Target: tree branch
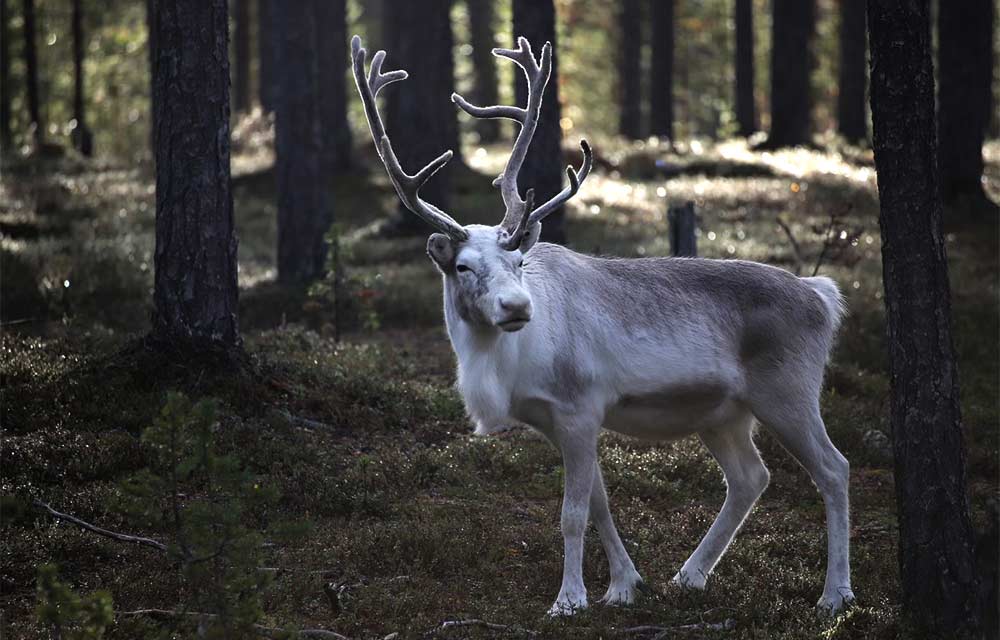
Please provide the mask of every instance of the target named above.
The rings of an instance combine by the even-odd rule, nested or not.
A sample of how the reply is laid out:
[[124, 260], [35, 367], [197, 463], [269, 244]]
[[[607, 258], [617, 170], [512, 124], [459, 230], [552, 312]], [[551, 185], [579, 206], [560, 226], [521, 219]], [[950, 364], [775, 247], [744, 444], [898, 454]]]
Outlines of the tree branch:
[[515, 625], [508, 625], [493, 623], [480, 619], [465, 619], [467, 620], [443, 621], [439, 626], [427, 631], [422, 636], [426, 638], [435, 636], [441, 632], [456, 628], [475, 627], [483, 628], [493, 631], [517, 633], [531, 637], [535, 637], [540, 634], [536, 631], [528, 629]]
[[625, 634], [639, 634], [656, 633], [652, 640], [663, 640], [669, 637], [671, 633], [686, 631], [726, 631], [734, 629], [736, 625], [735, 620], [731, 619], [727, 619], [718, 623], [697, 623], [675, 626], [645, 625], [620, 629], [618, 633]]
[[[252, 628], [262, 636], [270, 638], [282, 638], [291, 637], [316, 638], [322, 640], [352, 640], [346, 636], [332, 631], [320, 629], [305, 629], [299, 630], [270, 627], [253, 623]], [[126, 617], [177, 618], [190, 617], [209, 620], [218, 618], [218, 614], [169, 610], [151, 608], [117, 613], [118, 616]]]
[[70, 515], [56, 511], [47, 504], [37, 499], [33, 501], [35, 506], [46, 511], [53, 517], [73, 524], [79, 527], [97, 534], [106, 537], [122, 542], [131, 543], [151, 547], [163, 552], [168, 552], [168, 547], [163, 543], [154, 539], [130, 535], [107, 530]]

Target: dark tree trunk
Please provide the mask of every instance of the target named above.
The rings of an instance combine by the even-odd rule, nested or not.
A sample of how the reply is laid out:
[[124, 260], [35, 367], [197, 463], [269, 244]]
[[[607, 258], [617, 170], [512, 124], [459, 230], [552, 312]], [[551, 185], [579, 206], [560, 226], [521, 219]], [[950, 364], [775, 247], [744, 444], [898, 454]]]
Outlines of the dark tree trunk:
[[349, 66], [346, 19], [346, 0], [321, 0], [317, 5], [316, 35], [319, 59], [319, 101], [321, 124], [322, 167], [325, 176], [346, 171], [351, 165], [352, 138], [347, 117], [347, 84], [344, 72]]
[[965, 469], [957, 375], [950, 327], [950, 296], [942, 229], [942, 211], [936, 163], [934, 93], [928, 3], [909, 0], [868, 0], [868, 19], [871, 48], [871, 100], [874, 150], [881, 210], [880, 220], [891, 383], [890, 405], [899, 527], [899, 550], [904, 609], [913, 621], [934, 637], [959, 637], [960, 630], [974, 628], [977, 620], [977, 584], [972, 532], [965, 487]]
[[938, 3], [938, 70], [940, 85], [938, 93], [939, 161], [942, 194], [946, 203], [967, 206], [970, 212], [983, 213], [997, 208], [988, 202], [981, 183], [983, 170], [982, 145], [991, 114], [993, 5], [996, 0], [951, 0]]
[[756, 132], [758, 127], [754, 91], [755, 77], [753, 14], [753, 0], [736, 0], [735, 5], [735, 109], [739, 135], [746, 137]]
[[650, 134], [674, 140], [673, 126], [674, 122], [673, 72], [675, 32], [674, 13], [674, 0], [653, 0], [651, 10], [652, 33], [650, 89]]
[[[387, 98], [387, 132], [404, 171], [415, 172], [449, 148], [459, 156], [456, 108], [450, 101], [453, 85], [452, 34], [449, 12], [451, 0], [387, 0], [385, 7], [385, 29], [388, 47], [387, 69], [406, 69], [409, 79], [386, 90]], [[456, 157], [433, 176], [421, 190], [422, 198], [447, 211]], [[390, 223], [392, 231], [405, 234], [423, 234], [429, 231], [428, 226], [400, 203], [396, 215]]]
[[233, 88], [234, 98], [234, 110], [241, 113], [247, 113], [250, 108], [250, 32], [251, 28], [250, 19], [250, 0], [233, 0], [235, 12], [235, 28], [234, 32], [235, 56], [235, 62]]
[[279, 80], [277, 73], [278, 39], [276, 31], [276, 23], [279, 16], [275, 4], [276, 0], [258, 0], [257, 28], [258, 62], [258, 96], [262, 109], [266, 112], [274, 112], [278, 90]]
[[155, 162], [156, 166], [156, 233], [153, 337], [169, 344], [213, 345], [226, 349], [240, 345], [237, 317], [237, 241], [235, 236], [230, 178], [230, 107], [227, 10], [225, 0], [156, 0], [153, 23], [156, 45], [153, 85]]
[[319, 49], [317, 40], [318, 4], [326, 0], [300, 0], [285, 5], [275, 15], [275, 35], [278, 39], [278, 61], [281, 72], [276, 106], [276, 164], [278, 191], [278, 279], [287, 283], [304, 283], [321, 276], [325, 268], [326, 246], [324, 237], [332, 223], [322, 170], [323, 131], [320, 109]]
[[866, 101], [865, 97], [867, 76], [865, 10], [865, 0], [841, 0], [839, 87], [837, 107], [838, 117], [838, 131], [848, 141], [857, 143], [867, 139]]
[[640, 0], [622, 0], [619, 7], [619, 62], [618, 78], [620, 83], [619, 90], [619, 133], [625, 137], [633, 140], [641, 138], [641, 51], [642, 41], [641, 37], [642, 17]]
[[[513, 0], [513, 35], [527, 38], [536, 57], [540, 55], [543, 44], [550, 41], [553, 49], [551, 75], [542, 102], [539, 119], [533, 140], [519, 174], [519, 186], [523, 194], [528, 188], [535, 188], [535, 203], [544, 203], [562, 190], [565, 171], [565, 165], [562, 155], [562, 133], [560, 125], [559, 80], [558, 70], [559, 50], [556, 38], [555, 19], [555, 8], [552, 0]], [[563, 244], [567, 241], [564, 221], [565, 215], [564, 210], [560, 209], [547, 217], [542, 225], [541, 241]], [[515, 80], [516, 104], [527, 105], [527, 83], [519, 68]]]
[[93, 152], [93, 139], [92, 134], [86, 124], [85, 113], [85, 94], [83, 65], [84, 61], [84, 36], [82, 0], [73, 0], [72, 11], [73, 52], [74, 68], [74, 104], [73, 108], [76, 125], [73, 131], [73, 141], [76, 148], [83, 156], [90, 157]]
[[45, 130], [45, 124], [42, 118], [40, 105], [38, 75], [36, 43], [36, 30], [35, 21], [36, 17], [34, 0], [23, 0], [23, 17], [24, 55], [26, 70], [25, 81], [29, 113], [29, 119], [34, 128], [34, 139], [37, 146], [43, 142]]
[[771, 71], [771, 129], [768, 139], [763, 146], [767, 148], [776, 148], [811, 144], [811, 88], [810, 77], [813, 66], [812, 42], [815, 25], [815, 0], [773, 0]]
[[9, 17], [8, 0], [0, 0], [0, 155], [5, 155], [11, 152], [11, 147], [13, 143], [11, 123], [11, 104], [12, 100], [10, 78], [10, 62]]
[[[467, 0], [472, 48], [472, 63], [474, 70], [474, 88], [471, 100], [474, 104], [489, 105], [498, 104], [498, 86], [495, 59], [491, 51], [496, 45], [494, 37], [494, 0]], [[498, 120], [490, 119], [475, 119], [475, 127], [481, 142], [485, 144], [497, 142], [499, 138], [500, 124]]]

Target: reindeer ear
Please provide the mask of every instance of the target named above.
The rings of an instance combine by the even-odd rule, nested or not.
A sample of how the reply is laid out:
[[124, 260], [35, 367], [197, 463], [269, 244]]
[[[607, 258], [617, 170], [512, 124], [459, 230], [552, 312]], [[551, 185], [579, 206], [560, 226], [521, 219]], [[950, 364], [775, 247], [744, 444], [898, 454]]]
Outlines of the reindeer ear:
[[538, 223], [531, 224], [525, 232], [521, 243], [518, 249], [523, 253], [527, 253], [538, 240], [541, 232], [541, 222], [536, 222]]
[[453, 241], [447, 235], [440, 233], [434, 233], [429, 238], [427, 244], [427, 253], [441, 271], [446, 273], [454, 269], [455, 251], [455, 247]]

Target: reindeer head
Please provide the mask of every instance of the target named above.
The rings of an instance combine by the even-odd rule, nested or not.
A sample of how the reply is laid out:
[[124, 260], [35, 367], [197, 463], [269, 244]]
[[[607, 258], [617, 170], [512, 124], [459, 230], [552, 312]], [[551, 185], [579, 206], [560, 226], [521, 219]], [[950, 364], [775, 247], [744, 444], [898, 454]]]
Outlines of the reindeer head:
[[544, 204], [534, 209], [534, 192], [529, 188], [522, 200], [517, 186], [518, 176], [537, 126], [543, 94], [551, 72], [552, 52], [550, 42], [543, 45], [540, 62], [536, 61], [526, 38], [518, 38], [518, 49], [493, 49], [493, 55], [511, 60], [521, 67], [528, 81], [528, 100], [525, 108], [505, 105], [482, 107], [473, 105], [457, 94], [452, 94], [452, 101], [473, 117], [513, 119], [521, 125], [504, 171], [493, 183], [500, 191], [506, 209], [503, 219], [498, 226], [460, 225], [450, 216], [418, 196], [419, 188], [452, 157], [450, 149], [413, 175], [404, 173], [395, 155], [377, 109], [375, 97], [384, 86], [408, 77], [403, 70], [381, 72], [386, 53], [380, 50], [374, 55], [367, 78], [364, 70], [366, 53], [357, 35], [352, 38], [353, 72], [376, 148], [399, 197], [406, 207], [437, 230], [428, 240], [427, 252], [444, 275], [461, 318], [471, 324], [516, 331], [524, 327], [531, 319], [531, 296], [522, 283], [523, 258], [539, 238], [542, 220], [574, 196], [592, 167], [592, 153], [586, 141], [581, 141], [584, 159], [579, 171], [567, 166], [569, 185]]

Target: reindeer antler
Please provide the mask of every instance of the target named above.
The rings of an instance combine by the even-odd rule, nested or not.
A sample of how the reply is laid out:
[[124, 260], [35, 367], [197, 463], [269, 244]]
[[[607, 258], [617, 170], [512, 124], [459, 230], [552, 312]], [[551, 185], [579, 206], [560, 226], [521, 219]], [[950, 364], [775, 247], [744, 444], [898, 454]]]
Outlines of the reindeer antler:
[[376, 98], [379, 91], [388, 84], [406, 79], [409, 75], [403, 69], [383, 73], [381, 69], [386, 53], [380, 49], [373, 57], [367, 78], [365, 72], [366, 50], [362, 47], [360, 37], [356, 35], [351, 40], [354, 78], [363, 102], [366, 116], [379, 156], [400, 199], [407, 208], [433, 227], [457, 241], [467, 240], [468, 234], [464, 228], [451, 217], [433, 205], [420, 198], [419, 190], [428, 179], [452, 158], [452, 150], [447, 151], [429, 163], [415, 174], [409, 175], [402, 168], [393, 150], [377, 109]]
[[532, 212], [532, 194], [526, 199], [521, 199], [517, 185], [518, 176], [537, 126], [543, 94], [551, 73], [552, 59], [552, 45], [547, 42], [543, 45], [540, 62], [536, 62], [529, 43], [525, 37], [518, 37], [518, 49], [505, 49], [495, 48], [492, 52], [495, 56], [508, 58], [521, 67], [528, 81], [528, 100], [525, 108], [507, 105], [499, 105], [483, 107], [472, 105], [457, 93], [452, 93], [452, 100], [471, 116], [479, 118], [503, 118], [518, 121], [521, 125], [504, 171], [494, 182], [494, 186], [499, 186], [506, 210], [501, 226], [508, 235], [500, 241], [505, 249], [512, 250], [518, 248], [525, 232], [555, 210], [575, 194], [592, 167], [592, 156], [590, 148], [585, 140], [581, 142], [584, 155], [583, 165], [578, 172], [571, 167], [566, 168], [571, 185]]

